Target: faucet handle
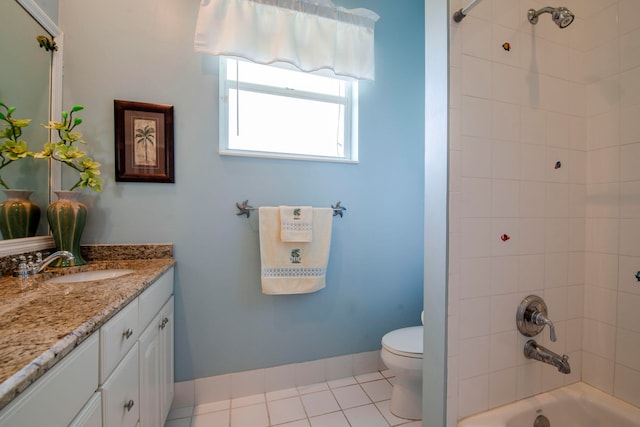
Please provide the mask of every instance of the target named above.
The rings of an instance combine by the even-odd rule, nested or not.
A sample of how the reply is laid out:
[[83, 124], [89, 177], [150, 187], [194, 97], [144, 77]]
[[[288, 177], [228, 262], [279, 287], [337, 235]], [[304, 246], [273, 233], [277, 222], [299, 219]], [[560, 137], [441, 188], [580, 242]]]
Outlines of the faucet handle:
[[531, 316], [531, 320], [538, 325], [548, 325], [550, 330], [550, 338], [552, 342], [556, 342], [557, 338], [556, 336], [555, 327], [552, 321], [547, 318], [543, 312], [535, 311]]

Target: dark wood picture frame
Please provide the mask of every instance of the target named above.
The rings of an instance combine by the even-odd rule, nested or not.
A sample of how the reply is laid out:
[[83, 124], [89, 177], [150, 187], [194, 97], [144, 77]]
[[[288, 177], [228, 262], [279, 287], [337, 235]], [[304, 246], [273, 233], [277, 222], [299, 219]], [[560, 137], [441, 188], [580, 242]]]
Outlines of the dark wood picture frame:
[[173, 105], [146, 103], [118, 100], [114, 100], [115, 144], [116, 182], [142, 182], [175, 183], [174, 162], [174, 134]]

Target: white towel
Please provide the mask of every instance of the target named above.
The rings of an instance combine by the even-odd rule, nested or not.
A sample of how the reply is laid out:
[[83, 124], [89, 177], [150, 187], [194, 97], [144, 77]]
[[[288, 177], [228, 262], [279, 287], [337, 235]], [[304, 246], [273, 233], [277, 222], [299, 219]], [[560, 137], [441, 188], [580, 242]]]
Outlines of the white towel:
[[313, 208], [313, 242], [282, 242], [280, 238], [280, 209], [276, 207], [259, 207], [259, 216], [260, 250], [262, 264], [261, 273], [262, 293], [267, 294], [294, 294], [315, 292], [325, 287], [325, 281], [331, 238], [333, 209], [329, 208]]
[[311, 242], [313, 239], [313, 208], [309, 206], [280, 206], [280, 237], [282, 242]]

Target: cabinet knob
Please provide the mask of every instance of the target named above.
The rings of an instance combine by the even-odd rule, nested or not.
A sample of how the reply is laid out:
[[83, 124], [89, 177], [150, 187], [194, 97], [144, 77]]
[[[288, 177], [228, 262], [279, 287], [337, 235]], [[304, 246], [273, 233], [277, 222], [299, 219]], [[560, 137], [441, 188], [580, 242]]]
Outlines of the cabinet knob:
[[165, 316], [162, 320], [161, 324], [160, 325], [160, 329], [164, 329], [169, 321], [170, 320], [166, 317]]
[[129, 339], [133, 334], [133, 329], [129, 328], [127, 330], [123, 332], [123, 336], [127, 339]]
[[133, 408], [134, 404], [134, 401], [131, 399], [125, 403], [124, 407], [125, 407], [127, 411], [129, 411]]

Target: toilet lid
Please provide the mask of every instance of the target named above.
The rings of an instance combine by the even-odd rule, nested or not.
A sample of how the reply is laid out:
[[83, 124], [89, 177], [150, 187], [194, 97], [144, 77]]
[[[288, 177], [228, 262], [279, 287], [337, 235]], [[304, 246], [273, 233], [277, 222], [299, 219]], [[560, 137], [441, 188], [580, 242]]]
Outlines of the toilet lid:
[[382, 346], [391, 352], [400, 355], [405, 355], [411, 357], [422, 357], [423, 349], [423, 326], [415, 326], [392, 331], [384, 335], [382, 339]]

